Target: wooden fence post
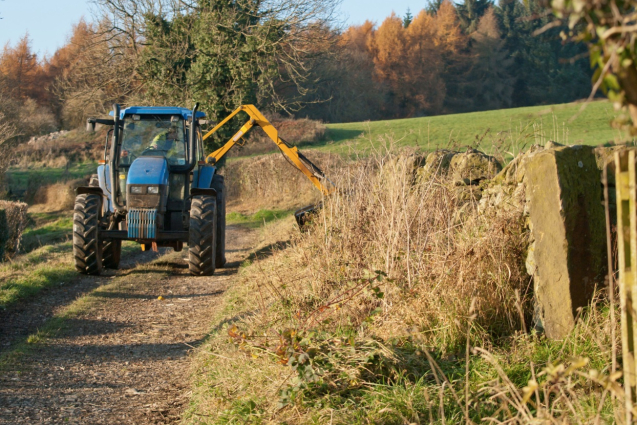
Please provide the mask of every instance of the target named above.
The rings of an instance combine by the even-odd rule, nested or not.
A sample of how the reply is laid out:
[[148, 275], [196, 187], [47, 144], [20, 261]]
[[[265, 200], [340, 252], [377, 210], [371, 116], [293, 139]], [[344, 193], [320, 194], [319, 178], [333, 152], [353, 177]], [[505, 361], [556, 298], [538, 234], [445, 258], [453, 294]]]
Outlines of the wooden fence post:
[[637, 345], [636, 320], [637, 316], [634, 309], [634, 296], [637, 292], [637, 274], [633, 270], [637, 265], [637, 191], [635, 159], [635, 150], [615, 151], [615, 159], [617, 202], [617, 224], [618, 246], [619, 282], [621, 313], [621, 323], [624, 383], [625, 393], [626, 424], [631, 424], [633, 420], [632, 411], [637, 399], [636, 382], [637, 373], [635, 359], [635, 349]]

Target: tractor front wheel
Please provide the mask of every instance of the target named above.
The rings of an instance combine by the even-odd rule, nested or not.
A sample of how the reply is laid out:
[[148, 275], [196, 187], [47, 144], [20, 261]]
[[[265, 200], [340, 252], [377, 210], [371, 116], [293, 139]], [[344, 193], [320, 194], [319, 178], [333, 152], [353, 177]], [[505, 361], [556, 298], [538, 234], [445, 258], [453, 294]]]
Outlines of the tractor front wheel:
[[192, 197], [190, 216], [189, 239], [189, 270], [192, 275], [203, 276], [213, 275], [215, 270], [216, 250], [216, 230], [217, 225], [216, 220], [216, 197], [201, 195]]
[[73, 224], [73, 250], [76, 268], [80, 273], [87, 274], [99, 274], [102, 269], [102, 245], [98, 238], [99, 219], [102, 208], [102, 200], [101, 196], [93, 194], [81, 194], [76, 197], [74, 209]]

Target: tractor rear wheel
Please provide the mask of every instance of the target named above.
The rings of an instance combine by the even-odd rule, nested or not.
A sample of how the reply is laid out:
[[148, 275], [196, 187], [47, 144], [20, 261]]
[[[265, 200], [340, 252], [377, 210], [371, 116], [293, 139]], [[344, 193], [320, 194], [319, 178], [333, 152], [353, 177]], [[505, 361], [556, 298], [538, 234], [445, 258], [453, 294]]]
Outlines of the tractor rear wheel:
[[216, 220], [216, 198], [211, 196], [199, 195], [192, 198], [190, 214], [189, 241], [189, 270], [192, 275], [203, 276], [213, 275], [215, 270], [216, 232], [217, 225]]
[[226, 262], [225, 251], [226, 210], [226, 191], [225, 187], [224, 176], [215, 174], [212, 181], [212, 188], [217, 192], [216, 203], [217, 212], [216, 213], [217, 218], [216, 229], [216, 257], [215, 264], [217, 268], [223, 268]]
[[87, 274], [99, 274], [102, 269], [102, 245], [98, 239], [99, 220], [102, 209], [102, 200], [101, 196], [93, 194], [81, 194], [76, 197], [74, 209], [73, 224], [73, 250], [76, 268], [80, 273]]

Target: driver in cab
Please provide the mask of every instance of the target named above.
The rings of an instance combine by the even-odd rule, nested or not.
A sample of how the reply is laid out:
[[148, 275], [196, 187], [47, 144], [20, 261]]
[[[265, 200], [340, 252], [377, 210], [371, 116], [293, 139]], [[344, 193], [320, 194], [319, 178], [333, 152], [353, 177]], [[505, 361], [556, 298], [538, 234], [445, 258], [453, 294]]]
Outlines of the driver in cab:
[[185, 158], [185, 149], [184, 144], [179, 135], [179, 129], [172, 125], [171, 127], [156, 134], [148, 147], [144, 150], [138, 136], [130, 141], [124, 143], [124, 147], [120, 155], [124, 163], [130, 163], [136, 157], [147, 153], [152, 155], [151, 151], [157, 151], [158, 154], [162, 154], [168, 159], [169, 163], [178, 163]]
[[169, 129], [161, 132], [154, 137], [149, 147], [150, 150], [164, 151], [166, 156], [169, 160], [171, 159], [184, 158], [184, 143], [180, 140], [177, 128], [173, 127]]

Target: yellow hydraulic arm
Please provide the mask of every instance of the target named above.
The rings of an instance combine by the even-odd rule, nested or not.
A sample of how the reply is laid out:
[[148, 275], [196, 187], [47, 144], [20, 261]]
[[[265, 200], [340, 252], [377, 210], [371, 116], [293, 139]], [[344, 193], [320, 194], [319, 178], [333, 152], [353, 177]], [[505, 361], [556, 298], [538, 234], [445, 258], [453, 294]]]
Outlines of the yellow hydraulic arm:
[[256, 125], [260, 126], [268, 136], [302, 173], [306, 175], [314, 185], [326, 195], [332, 193], [335, 189], [320, 169], [299, 152], [297, 148], [289, 145], [278, 136], [278, 132], [274, 126], [262, 115], [254, 105], [242, 105], [202, 137], [205, 140], [217, 131], [231, 119], [240, 112], [244, 112], [249, 115], [250, 120], [244, 124], [238, 132], [223, 146], [210, 154], [206, 159], [208, 163], [216, 163], [253, 127]]

